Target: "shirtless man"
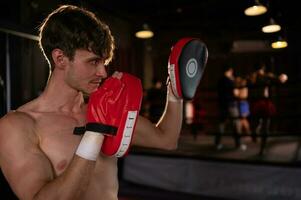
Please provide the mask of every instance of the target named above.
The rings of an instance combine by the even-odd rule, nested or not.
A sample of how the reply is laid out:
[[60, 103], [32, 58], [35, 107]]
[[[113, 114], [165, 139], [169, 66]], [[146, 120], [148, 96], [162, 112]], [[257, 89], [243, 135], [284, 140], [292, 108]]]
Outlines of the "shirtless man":
[[[9, 113], [0, 120], [0, 161], [1, 169], [12, 189], [19, 198], [24, 200], [37, 199], [59, 199], [116, 200], [118, 191], [117, 168], [117, 158], [105, 156], [100, 152], [95, 161], [78, 156], [76, 152], [83, 136], [73, 134], [73, 128], [86, 125], [86, 107], [83, 96], [94, 92], [98, 87], [99, 83], [107, 77], [106, 65], [111, 61], [114, 48], [114, 41], [108, 27], [90, 12], [74, 6], [61, 6], [49, 15], [43, 23], [40, 29], [40, 46], [51, 68], [51, 73], [46, 88], [39, 97]], [[138, 117], [137, 124], [132, 144], [163, 149], [175, 149], [181, 128], [182, 118], [182, 100], [174, 96], [172, 92], [168, 92], [166, 107], [162, 117], [156, 125], [142, 117]], [[117, 72], [112, 76], [119, 78], [123, 75]]]

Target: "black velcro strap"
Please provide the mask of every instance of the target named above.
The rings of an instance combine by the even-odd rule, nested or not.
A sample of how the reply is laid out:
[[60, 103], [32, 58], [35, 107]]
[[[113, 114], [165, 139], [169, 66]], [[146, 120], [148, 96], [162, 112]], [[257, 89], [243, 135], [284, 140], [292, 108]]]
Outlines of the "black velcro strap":
[[97, 132], [105, 134], [107, 134], [115, 136], [117, 133], [117, 127], [112, 126], [108, 125], [101, 124], [97, 123], [88, 123], [86, 126], [86, 131], [90, 131]]
[[87, 127], [75, 127], [73, 133], [77, 135], [85, 134], [84, 133], [85, 131], [89, 131], [98, 132], [104, 134], [106, 134], [114, 136], [117, 134], [117, 127], [106, 125], [101, 124], [97, 123], [89, 123], [85, 126]]
[[77, 135], [81, 135], [84, 134], [84, 133], [86, 129], [86, 127], [84, 126], [80, 127], [75, 127], [73, 131], [73, 134]]

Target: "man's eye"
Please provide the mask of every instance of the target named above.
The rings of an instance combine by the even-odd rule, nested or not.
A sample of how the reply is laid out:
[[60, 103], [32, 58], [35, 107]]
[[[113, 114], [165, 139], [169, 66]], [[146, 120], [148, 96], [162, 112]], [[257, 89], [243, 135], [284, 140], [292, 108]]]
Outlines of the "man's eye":
[[90, 62], [92, 63], [90, 64], [94, 65], [98, 65], [99, 64], [99, 60], [94, 60]]

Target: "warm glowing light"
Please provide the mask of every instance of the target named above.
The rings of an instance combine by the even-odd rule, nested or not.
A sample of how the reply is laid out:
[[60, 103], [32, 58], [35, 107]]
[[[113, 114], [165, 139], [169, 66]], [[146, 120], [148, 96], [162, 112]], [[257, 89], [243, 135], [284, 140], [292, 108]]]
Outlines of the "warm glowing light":
[[265, 33], [273, 33], [281, 30], [281, 26], [277, 24], [269, 24], [271, 25], [267, 25], [263, 27], [262, 26], [262, 31]]
[[248, 8], [244, 10], [245, 15], [250, 16], [255, 16], [263, 14], [267, 12], [267, 8], [265, 6], [258, 4], [260, 5], [255, 5]]
[[136, 32], [135, 35], [137, 38], [146, 39], [150, 38], [154, 36], [154, 33], [152, 31], [148, 30], [143, 30]]
[[277, 41], [275, 42], [274, 42], [271, 44], [272, 48], [277, 49], [284, 48], [288, 46], [288, 43], [285, 41]]

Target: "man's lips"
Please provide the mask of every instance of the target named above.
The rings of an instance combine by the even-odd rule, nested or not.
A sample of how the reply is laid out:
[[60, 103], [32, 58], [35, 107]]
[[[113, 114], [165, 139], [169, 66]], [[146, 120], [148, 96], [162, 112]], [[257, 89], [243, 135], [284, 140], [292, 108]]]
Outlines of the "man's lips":
[[100, 84], [100, 81], [93, 81], [89, 83], [96, 84]]
[[89, 82], [91, 83], [94, 84], [100, 84], [102, 81], [98, 79], [97, 80], [93, 80]]

